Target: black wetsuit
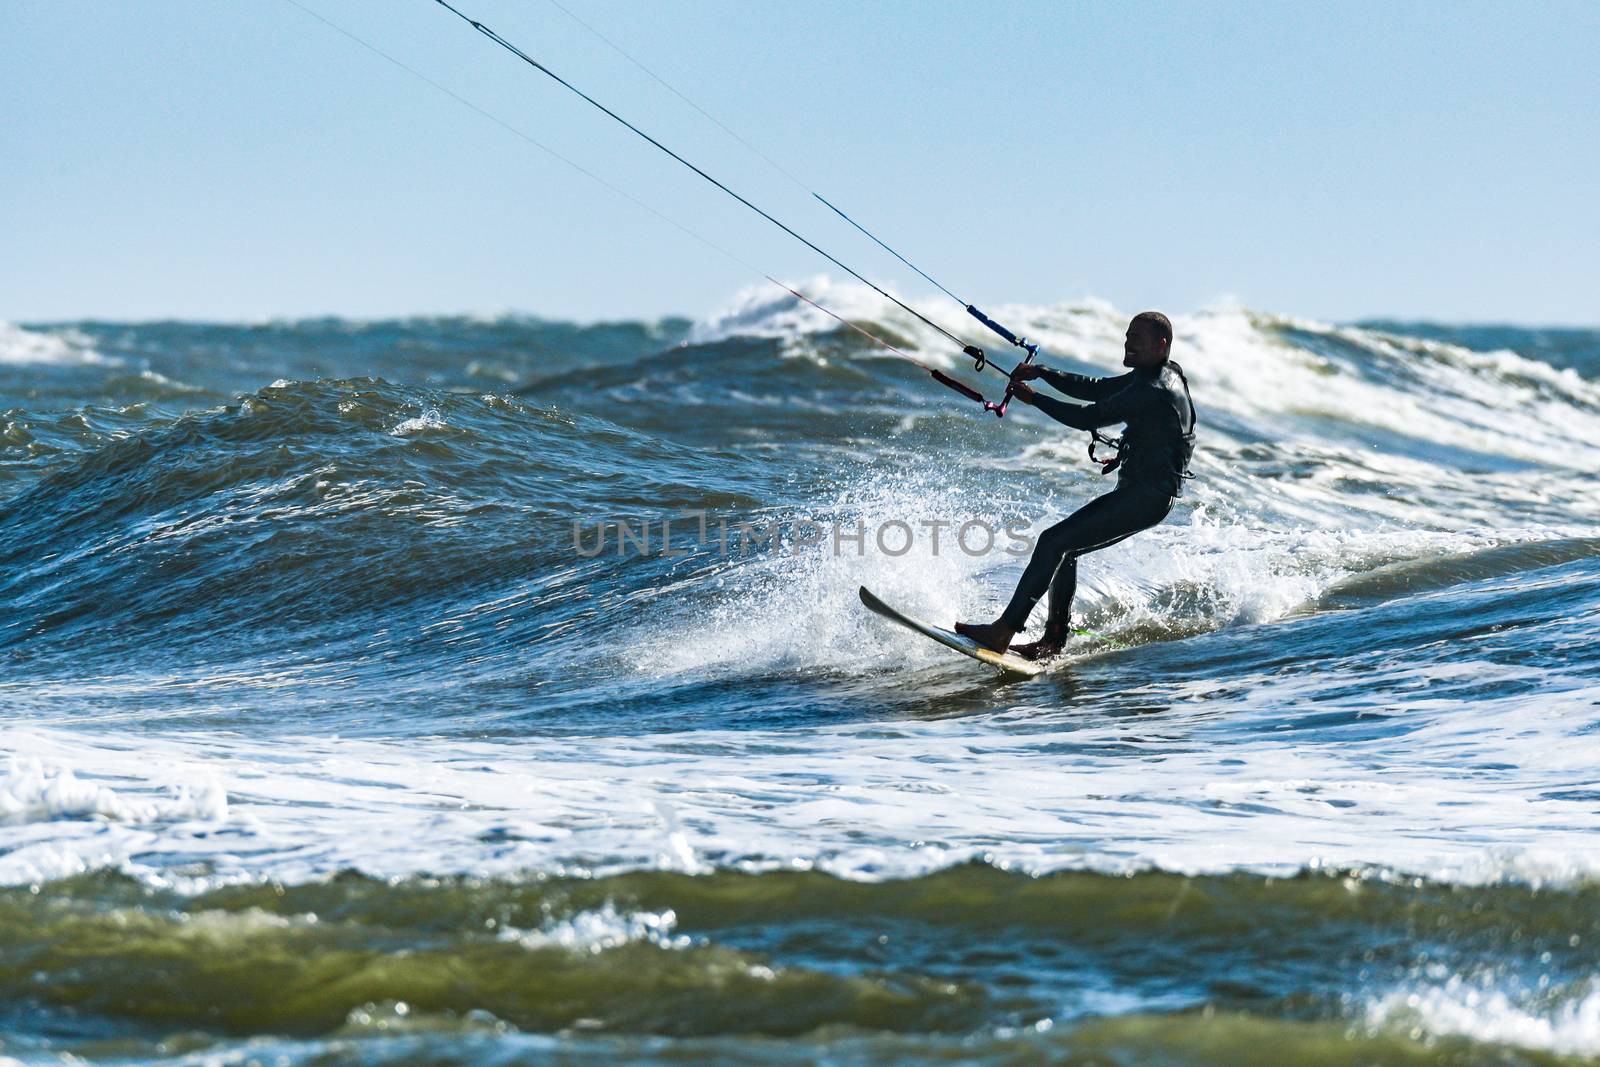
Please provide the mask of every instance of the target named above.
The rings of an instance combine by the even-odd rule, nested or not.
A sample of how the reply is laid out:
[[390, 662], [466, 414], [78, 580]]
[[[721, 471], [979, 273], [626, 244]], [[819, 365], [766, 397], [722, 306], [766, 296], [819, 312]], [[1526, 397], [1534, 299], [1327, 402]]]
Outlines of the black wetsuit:
[[1055, 644], [1064, 638], [1075, 592], [1077, 556], [1105, 547], [1164, 520], [1180, 492], [1194, 448], [1195, 415], [1181, 367], [1169, 361], [1157, 368], [1137, 369], [1117, 377], [1095, 378], [1043, 368], [1040, 379], [1058, 391], [1092, 403], [1081, 406], [1036, 394], [1033, 405], [1068, 426], [1088, 431], [1125, 422], [1116, 490], [1095, 499], [1043, 533], [1000, 622], [1019, 633], [1047, 587], [1051, 595], [1044, 639]]

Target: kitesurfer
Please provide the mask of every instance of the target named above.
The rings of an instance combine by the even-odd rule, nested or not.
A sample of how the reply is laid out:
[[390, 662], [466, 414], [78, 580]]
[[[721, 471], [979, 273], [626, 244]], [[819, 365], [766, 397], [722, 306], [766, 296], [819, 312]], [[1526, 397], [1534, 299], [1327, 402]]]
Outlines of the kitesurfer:
[[[1042, 534], [1008, 606], [994, 623], [955, 623], [956, 631], [995, 651], [1006, 651], [1048, 587], [1051, 601], [1042, 638], [1013, 650], [1027, 659], [1047, 658], [1060, 652], [1069, 630], [1070, 610], [1076, 587], [1078, 557], [1122, 540], [1165, 519], [1180, 492], [1193, 451], [1195, 417], [1182, 367], [1170, 360], [1172, 329], [1167, 316], [1148, 310], [1133, 317], [1125, 334], [1123, 365], [1132, 369], [1119, 377], [1095, 378], [1051, 369], [1036, 363], [1021, 364], [1013, 374], [1013, 395], [1070, 427], [1091, 431], [1119, 423], [1127, 425], [1113, 466], [1119, 471], [1117, 488], [1095, 499]], [[1083, 406], [1040, 395], [1025, 383], [1038, 378], [1063, 394], [1091, 402]]]

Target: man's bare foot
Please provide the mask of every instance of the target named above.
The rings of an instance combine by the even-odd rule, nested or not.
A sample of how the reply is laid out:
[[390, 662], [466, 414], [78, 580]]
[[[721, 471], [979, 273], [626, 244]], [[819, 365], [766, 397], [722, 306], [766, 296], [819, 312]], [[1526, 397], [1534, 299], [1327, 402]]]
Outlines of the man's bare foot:
[[1013, 651], [1022, 658], [1036, 662], [1053, 658], [1062, 652], [1070, 629], [1070, 621], [1064, 623], [1058, 619], [1047, 620], [1043, 633], [1038, 640], [1016, 646]]
[[954, 628], [956, 632], [971, 639], [980, 645], [992, 651], [1004, 653], [1017, 632], [998, 622], [987, 624], [975, 624], [956, 622]]
[[1024, 659], [1035, 662], [1050, 659], [1060, 654], [1064, 646], [1063, 642], [1053, 642], [1045, 637], [1039, 640], [1015, 646], [1011, 649], [1012, 653]]

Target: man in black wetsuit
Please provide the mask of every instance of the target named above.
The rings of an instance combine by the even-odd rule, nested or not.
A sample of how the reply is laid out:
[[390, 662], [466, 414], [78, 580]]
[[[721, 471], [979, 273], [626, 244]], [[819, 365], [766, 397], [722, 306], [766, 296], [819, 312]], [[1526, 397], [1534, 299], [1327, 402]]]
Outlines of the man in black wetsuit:
[[[1126, 330], [1123, 363], [1131, 372], [1116, 377], [1096, 378], [1057, 371], [1037, 364], [1019, 366], [1014, 377], [1014, 395], [1068, 426], [1089, 431], [1120, 423], [1126, 424], [1119, 455], [1117, 488], [1093, 500], [1042, 534], [1009, 604], [998, 620], [987, 624], [956, 623], [956, 631], [995, 651], [1006, 651], [1047, 588], [1051, 596], [1044, 634], [1039, 641], [1017, 646], [1016, 653], [1030, 659], [1044, 659], [1061, 651], [1068, 631], [1079, 555], [1111, 545], [1164, 520], [1180, 492], [1193, 451], [1195, 417], [1182, 368], [1169, 360], [1172, 337], [1171, 323], [1164, 314], [1146, 311], [1134, 317]], [[1092, 402], [1078, 406], [1036, 393], [1025, 381], [1038, 378], [1064, 394]]]

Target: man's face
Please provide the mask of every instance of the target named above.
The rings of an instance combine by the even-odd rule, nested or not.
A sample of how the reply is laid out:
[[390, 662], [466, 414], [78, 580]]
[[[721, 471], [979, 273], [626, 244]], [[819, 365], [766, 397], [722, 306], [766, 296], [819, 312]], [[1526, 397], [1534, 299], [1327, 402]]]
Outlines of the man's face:
[[1168, 344], [1159, 334], [1154, 327], [1142, 322], [1132, 322], [1125, 333], [1124, 356], [1123, 365], [1131, 368], [1152, 367], [1159, 365], [1166, 357]]

